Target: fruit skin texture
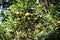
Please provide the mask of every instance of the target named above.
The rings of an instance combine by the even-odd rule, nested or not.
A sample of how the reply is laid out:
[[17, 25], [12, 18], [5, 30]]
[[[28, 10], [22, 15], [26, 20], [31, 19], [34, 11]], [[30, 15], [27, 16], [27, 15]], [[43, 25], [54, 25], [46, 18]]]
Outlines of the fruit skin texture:
[[30, 13], [25, 13], [26, 18], [28, 16], [30, 16]]

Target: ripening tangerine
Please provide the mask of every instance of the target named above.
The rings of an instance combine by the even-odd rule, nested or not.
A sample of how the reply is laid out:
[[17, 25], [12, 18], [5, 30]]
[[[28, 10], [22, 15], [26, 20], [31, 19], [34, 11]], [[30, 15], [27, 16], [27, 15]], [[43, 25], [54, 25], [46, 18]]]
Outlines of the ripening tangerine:
[[16, 14], [19, 14], [19, 12], [16, 12]]
[[17, 20], [20, 20], [20, 18], [17, 18]]
[[60, 24], [60, 21], [57, 21], [58, 24]]
[[13, 30], [9, 30], [6, 32], [13, 32]]
[[28, 21], [29, 20], [32, 18], [28, 17]]
[[25, 16], [30, 16], [30, 13], [25, 13]]

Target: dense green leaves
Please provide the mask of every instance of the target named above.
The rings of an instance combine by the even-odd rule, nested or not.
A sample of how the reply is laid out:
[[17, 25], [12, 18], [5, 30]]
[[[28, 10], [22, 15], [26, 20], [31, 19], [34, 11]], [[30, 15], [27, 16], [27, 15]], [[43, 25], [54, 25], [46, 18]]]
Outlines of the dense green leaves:
[[[0, 24], [0, 37], [1, 37], [1, 40], [3, 39], [5, 39], [5, 40], [12, 40], [15, 39], [15, 40], [17, 39], [17, 40], [20, 40], [21, 39], [21, 40], [35, 40], [36, 39], [36, 40], [45, 40], [46, 37], [47, 37], [52, 33], [58, 28], [58, 25], [60, 25], [60, 18], [59, 18], [60, 17], [59, 15], [60, 15], [60, 12], [58, 10], [55, 10], [55, 8], [58, 8], [54, 6], [54, 4], [52, 4], [50, 2], [49, 9], [47, 9], [45, 6], [47, 5], [44, 5], [44, 3], [42, 2], [38, 4], [36, 4], [36, 0], [32, 0], [31, 2], [30, 0], [16, 0], [15, 1], [14, 0], [12, 1], [10, 0], [13, 4], [8, 7], [9, 8], [8, 11], [6, 13], [3, 12], [4, 16], [3, 16], [4, 18], [3, 18], [3, 21], [2, 24]], [[47, 12], [47, 10], [50, 10]], [[1, 35], [3, 35], [1, 36]], [[2, 37], [2, 36], [4, 36]], [[59, 5], [58, 5], [59, 6]]]

